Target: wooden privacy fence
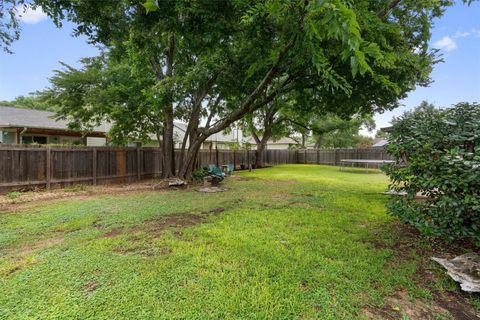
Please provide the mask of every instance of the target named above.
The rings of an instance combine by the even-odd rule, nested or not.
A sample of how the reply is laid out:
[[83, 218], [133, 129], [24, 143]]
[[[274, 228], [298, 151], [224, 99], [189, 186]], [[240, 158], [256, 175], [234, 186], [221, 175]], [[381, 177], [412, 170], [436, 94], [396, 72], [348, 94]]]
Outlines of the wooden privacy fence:
[[[63, 186], [75, 184], [94, 184], [123, 183], [137, 180], [153, 178], [161, 176], [162, 170], [162, 152], [159, 148], [91, 147], [53, 147], [0, 145], [0, 191], [17, 190], [21, 188]], [[264, 162], [268, 165], [304, 163], [338, 165], [341, 159], [391, 159], [384, 150], [366, 149], [333, 149], [331, 150], [266, 150], [264, 156]], [[226, 164], [234, 164], [237, 169], [242, 166], [246, 168], [255, 161], [255, 152], [247, 150], [217, 150], [201, 150], [196, 163], [196, 168], [214, 164], [218, 166]], [[176, 154], [177, 169], [180, 152], [177, 149]]]
[[112, 148], [108, 147], [94, 148], [87, 147], [81, 148], [47, 147], [28, 147], [24, 146], [18, 147], [0, 147], [0, 189], [10, 189], [15, 187], [44, 186], [48, 188], [53, 185], [87, 184], [104, 184], [114, 182], [127, 182], [155, 176], [161, 173], [161, 150], [154, 148]]
[[[340, 160], [344, 159], [369, 160], [393, 160], [393, 158], [389, 155], [385, 149], [379, 149], [373, 148], [363, 149], [340, 148], [336, 149], [329, 149], [307, 150], [297, 150], [297, 163], [310, 164], [340, 165]], [[355, 164], [355, 166], [364, 166], [364, 164]]]

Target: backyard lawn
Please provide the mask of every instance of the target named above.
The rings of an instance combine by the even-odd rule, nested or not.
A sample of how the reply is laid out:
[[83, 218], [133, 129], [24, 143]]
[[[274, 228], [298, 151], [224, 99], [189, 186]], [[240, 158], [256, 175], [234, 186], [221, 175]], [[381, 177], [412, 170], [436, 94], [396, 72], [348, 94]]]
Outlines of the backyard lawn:
[[308, 165], [286, 165], [252, 172], [243, 172], [223, 183], [229, 190], [223, 193], [205, 194], [192, 189], [171, 191], [135, 191], [127, 193], [91, 195], [12, 206], [0, 215], [0, 319], [87, 319], [350, 319], [354, 318], [425, 319], [474, 318], [480, 306], [480, 297], [459, 294], [456, 284], [447, 278], [440, 267], [429, 261], [430, 254], [452, 253], [438, 244], [432, 245], [411, 230], [400, 226], [395, 219], [386, 214], [386, 196], [379, 194], [387, 188], [386, 176], [377, 172], [366, 174], [362, 171], [340, 171], [335, 167]]

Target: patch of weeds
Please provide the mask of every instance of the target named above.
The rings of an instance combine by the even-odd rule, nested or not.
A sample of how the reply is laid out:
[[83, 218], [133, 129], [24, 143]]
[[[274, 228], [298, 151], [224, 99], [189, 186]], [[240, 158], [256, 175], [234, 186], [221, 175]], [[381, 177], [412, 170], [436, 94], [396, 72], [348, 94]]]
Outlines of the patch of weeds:
[[193, 177], [194, 181], [199, 182], [201, 182], [205, 176], [205, 170], [202, 168], [197, 168], [193, 173]]
[[12, 192], [10, 192], [5, 195], [9, 198], [9, 199], [14, 200], [18, 198], [22, 195], [22, 192], [14, 191]]
[[471, 295], [468, 300], [471, 305], [476, 309], [477, 313], [479, 313], [480, 315], [480, 293], [476, 293], [478, 294], [471, 294]]

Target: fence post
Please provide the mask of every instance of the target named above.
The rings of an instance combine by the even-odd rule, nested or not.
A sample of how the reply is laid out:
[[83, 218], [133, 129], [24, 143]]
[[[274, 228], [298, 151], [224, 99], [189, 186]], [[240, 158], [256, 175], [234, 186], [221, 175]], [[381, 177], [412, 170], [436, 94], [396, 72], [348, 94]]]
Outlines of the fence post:
[[217, 145], [215, 150], [216, 152], [216, 166], [219, 167], [219, 152], [218, 147]]
[[93, 185], [96, 185], [97, 183], [97, 147], [93, 148], [92, 165], [92, 180]]
[[237, 168], [236, 163], [236, 150], [233, 150], [233, 158], [234, 166], [234, 170], [236, 170], [236, 166]]
[[334, 150], [335, 161], [334, 165], [337, 166], [339, 161], [338, 156], [338, 150], [336, 147]]
[[51, 147], [47, 147], [46, 150], [46, 188], [49, 189], [51, 188]]
[[304, 163], [307, 164], [308, 164], [307, 157], [307, 149], [304, 149]]
[[317, 160], [316, 158], [317, 165], [320, 164], [320, 151], [321, 150], [317, 149]]
[[140, 165], [141, 159], [140, 149], [138, 146], [136, 150], [137, 162], [137, 179], [140, 180], [141, 178], [141, 169]]
[[[356, 148], [355, 151], [355, 159], [359, 159], [359, 155], [358, 148]], [[355, 164], [355, 167], [359, 167], [361, 166], [357, 164], [356, 166]]]

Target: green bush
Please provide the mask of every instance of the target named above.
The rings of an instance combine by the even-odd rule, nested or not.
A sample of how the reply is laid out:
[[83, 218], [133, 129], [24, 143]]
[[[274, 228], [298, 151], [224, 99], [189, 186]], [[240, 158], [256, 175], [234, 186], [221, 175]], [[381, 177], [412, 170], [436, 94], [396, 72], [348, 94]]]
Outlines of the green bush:
[[[391, 188], [398, 191], [407, 191], [407, 196], [391, 200], [388, 210], [403, 221], [414, 226], [427, 235], [441, 237], [449, 241], [459, 239], [471, 239], [480, 247], [480, 104], [460, 103], [451, 108], [440, 110], [423, 102], [418, 108], [395, 119], [389, 138], [388, 150], [395, 158], [397, 162], [384, 168], [391, 181]], [[425, 200], [414, 199], [417, 192], [421, 192], [426, 196]]]
[[202, 168], [197, 168], [193, 173], [193, 180], [196, 181], [202, 181], [205, 176], [205, 170]]
[[16, 191], [12, 191], [14, 192], [10, 192], [6, 194], [6, 195], [9, 199], [14, 200], [21, 196], [22, 194], [23, 193]]

